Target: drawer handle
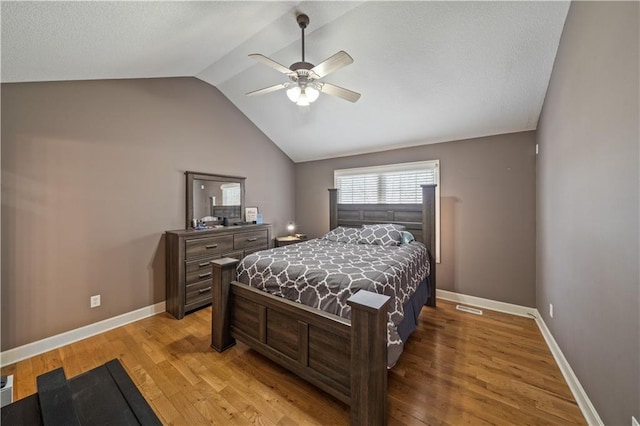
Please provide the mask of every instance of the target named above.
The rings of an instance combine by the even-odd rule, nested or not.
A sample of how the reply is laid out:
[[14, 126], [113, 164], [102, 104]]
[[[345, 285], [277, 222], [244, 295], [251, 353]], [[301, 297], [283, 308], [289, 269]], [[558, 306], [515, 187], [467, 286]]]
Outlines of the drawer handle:
[[205, 267], [210, 265], [210, 262], [202, 262], [204, 263], [199, 263], [199, 267]]
[[213, 273], [212, 272], [208, 272], [208, 273], [199, 274], [199, 278], [204, 278], [209, 276]]
[[248, 243], [249, 242], [252, 242], [257, 241], [258, 238], [254, 237], [255, 238], [247, 238]]
[[201, 294], [211, 291], [211, 287], [206, 287], [208, 288], [198, 290], [198, 293]]
[[205, 248], [208, 249], [214, 248], [218, 247], [218, 244], [212, 244], [210, 245], [206, 245]]

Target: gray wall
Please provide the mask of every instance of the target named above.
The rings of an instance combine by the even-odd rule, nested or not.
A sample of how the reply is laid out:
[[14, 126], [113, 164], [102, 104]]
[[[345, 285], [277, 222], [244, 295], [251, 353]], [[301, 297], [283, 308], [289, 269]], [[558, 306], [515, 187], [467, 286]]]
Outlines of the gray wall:
[[[274, 224], [277, 233], [285, 232], [286, 225], [294, 216], [294, 164], [214, 87], [194, 78], [2, 84], [2, 351], [165, 300], [164, 276], [165, 260], [163, 230], [184, 228], [185, 208], [185, 170], [242, 176], [246, 177], [246, 204], [260, 207], [266, 221]], [[101, 293], [102, 307], [89, 309], [89, 296]]]
[[[608, 425], [630, 425], [632, 414], [640, 421], [640, 369], [639, 210], [639, 135], [638, 131], [639, 61], [639, 3], [573, 2], [569, 11], [537, 132], [540, 149], [538, 168], [538, 262], [537, 305], [545, 321], [602, 419]], [[549, 316], [549, 302], [554, 304], [554, 319]]]
[[524, 132], [407, 148], [296, 164], [296, 220], [299, 231], [316, 237], [328, 231], [328, 188], [333, 187], [333, 170], [337, 169], [439, 159], [441, 172], [441, 263], [438, 267], [438, 288], [524, 306], [535, 306], [535, 132]]

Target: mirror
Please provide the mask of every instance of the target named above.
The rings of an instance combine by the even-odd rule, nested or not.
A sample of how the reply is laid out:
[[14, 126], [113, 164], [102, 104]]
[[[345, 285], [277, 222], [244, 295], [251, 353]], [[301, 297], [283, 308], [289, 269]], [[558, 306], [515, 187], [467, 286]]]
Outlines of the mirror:
[[223, 224], [223, 219], [227, 218], [229, 224], [242, 221], [244, 206], [244, 188], [245, 178], [186, 171], [186, 228], [194, 228], [194, 222], [209, 227]]

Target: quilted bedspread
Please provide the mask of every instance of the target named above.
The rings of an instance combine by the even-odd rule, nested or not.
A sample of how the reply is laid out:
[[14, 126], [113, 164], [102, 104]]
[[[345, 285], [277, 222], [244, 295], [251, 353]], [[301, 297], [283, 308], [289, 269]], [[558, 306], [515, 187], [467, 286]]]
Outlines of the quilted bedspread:
[[390, 296], [387, 331], [389, 368], [395, 364], [403, 349], [403, 344], [396, 327], [404, 318], [403, 307], [420, 283], [429, 273], [428, 252], [423, 244], [415, 242], [398, 246], [384, 246], [368, 244], [352, 244], [319, 239], [315, 239], [300, 243], [258, 252], [245, 257], [238, 265], [238, 281], [267, 292], [349, 319], [350, 309], [346, 302], [351, 295], [362, 289]]

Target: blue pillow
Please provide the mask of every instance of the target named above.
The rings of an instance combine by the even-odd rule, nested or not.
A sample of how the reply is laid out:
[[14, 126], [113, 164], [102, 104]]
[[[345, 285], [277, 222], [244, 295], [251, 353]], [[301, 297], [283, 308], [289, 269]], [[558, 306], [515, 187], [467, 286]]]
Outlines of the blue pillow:
[[412, 233], [407, 231], [402, 231], [402, 244], [407, 244], [413, 241], [415, 241], [415, 239]]

